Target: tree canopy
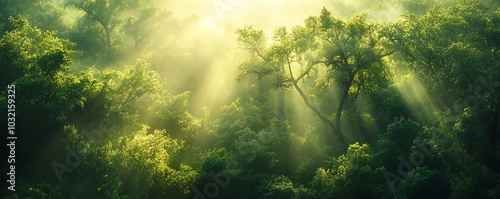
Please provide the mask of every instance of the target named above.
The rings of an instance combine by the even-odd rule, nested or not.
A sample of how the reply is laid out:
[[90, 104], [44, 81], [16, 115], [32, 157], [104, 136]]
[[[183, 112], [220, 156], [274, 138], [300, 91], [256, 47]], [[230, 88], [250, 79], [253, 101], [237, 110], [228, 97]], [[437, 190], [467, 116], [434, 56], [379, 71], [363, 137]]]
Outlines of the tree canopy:
[[[381, 0], [370, 3], [336, 1], [324, 2], [313, 16], [308, 14], [292, 26], [286, 21], [270, 30], [267, 26], [274, 23], [248, 21], [244, 24], [228, 18], [256, 5], [241, 1], [217, 1], [212, 4], [225, 14], [212, 18], [203, 14], [180, 16], [184, 3], [141, 0], [68, 0], [18, 1], [0, 0], [0, 86], [0, 118], [16, 136], [15, 147], [5, 153], [10, 159], [14, 152], [16, 158], [2, 164], [8, 179], [10, 171], [15, 170], [15, 180], [8, 181], [4, 198], [232, 198], [293, 199], [340, 198], [415, 198], [500, 198], [500, 56], [500, 11], [495, 0], [452, 0], [440, 1], [406, 0]], [[270, 8], [290, 7], [277, 3]], [[332, 5], [341, 5], [342, 11]]]

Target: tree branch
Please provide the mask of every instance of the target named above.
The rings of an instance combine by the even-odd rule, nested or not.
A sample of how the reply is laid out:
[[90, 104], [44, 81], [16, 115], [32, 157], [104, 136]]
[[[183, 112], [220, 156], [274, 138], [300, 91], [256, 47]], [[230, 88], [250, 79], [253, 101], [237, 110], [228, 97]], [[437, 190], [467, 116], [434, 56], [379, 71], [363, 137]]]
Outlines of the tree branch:
[[307, 97], [303, 91], [298, 85], [297, 80], [294, 78], [293, 73], [288, 55], [287, 54], [286, 61], [287, 59], [287, 64], [291, 80], [294, 87], [297, 91], [303, 100], [307, 107], [313, 111], [322, 121], [332, 128], [332, 129], [338, 136], [339, 140], [341, 143], [345, 143], [345, 139], [344, 139], [343, 135], [339, 134], [341, 133], [334, 130], [336, 129], [336, 125], [322, 114], [315, 106], [310, 103]]

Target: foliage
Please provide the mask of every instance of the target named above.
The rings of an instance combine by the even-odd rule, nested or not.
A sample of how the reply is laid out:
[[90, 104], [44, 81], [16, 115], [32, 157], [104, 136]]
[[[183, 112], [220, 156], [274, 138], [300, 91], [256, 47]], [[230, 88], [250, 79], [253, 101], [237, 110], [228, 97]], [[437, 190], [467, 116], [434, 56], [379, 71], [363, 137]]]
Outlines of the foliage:
[[71, 52], [70, 48], [74, 45], [70, 41], [54, 37], [52, 32], [44, 31], [35, 27], [31, 27], [29, 23], [23, 18], [9, 18], [15, 29], [3, 35], [0, 42], [1, 56], [0, 63], [4, 66], [0, 69], [1, 75], [1, 85], [5, 85], [12, 82], [26, 74], [41, 74], [45, 73], [53, 77], [58, 71], [67, 71], [70, 63], [69, 57]]
[[[371, 4], [401, 9], [403, 14], [395, 20], [375, 21], [374, 12], [360, 13], [344, 18], [327, 9], [328, 4], [315, 16], [306, 17], [302, 24], [292, 27], [277, 27], [271, 36], [249, 24], [228, 35], [232, 23], [221, 24], [193, 16], [180, 19], [172, 12], [160, 7], [161, 2], [145, 0], [70, 0], [18, 1], [0, 0], [0, 87], [0, 112], [7, 113], [14, 101], [16, 114], [16, 193], [4, 198], [267, 198], [299, 199], [324, 198], [500, 198], [500, 103], [499, 80], [500, 13], [497, 2], [488, 0], [381, 0]], [[209, 99], [211, 80], [230, 74], [232, 69], [213, 68], [233, 65], [238, 81], [226, 92], [216, 91], [224, 100]], [[198, 34], [197, 23], [213, 26], [217, 33]], [[232, 52], [232, 62], [220, 52], [236, 46], [244, 50]], [[7, 89], [7, 85], [15, 85], [15, 100]], [[58, 175], [52, 163], [56, 162], [63, 175]], [[183, 81], [179, 71], [191, 74]], [[7, 121], [7, 114], [0, 114], [0, 120]], [[227, 83], [220, 80], [221, 88]]]
[[361, 145], [358, 143], [350, 145], [346, 154], [340, 156], [332, 161], [332, 166], [327, 169], [321, 168], [317, 170], [315, 178], [311, 183], [317, 194], [314, 198], [331, 198], [335, 197], [346, 198], [361, 198], [365, 197], [380, 198], [381, 194], [377, 187], [384, 183], [380, 179], [381, 169], [374, 166], [372, 154], [370, 147], [366, 144]]
[[421, 167], [417, 167], [416, 169], [408, 173], [405, 179], [396, 191], [395, 196], [398, 198], [449, 198], [450, 188], [449, 183], [443, 174], [436, 171], [431, 171]]

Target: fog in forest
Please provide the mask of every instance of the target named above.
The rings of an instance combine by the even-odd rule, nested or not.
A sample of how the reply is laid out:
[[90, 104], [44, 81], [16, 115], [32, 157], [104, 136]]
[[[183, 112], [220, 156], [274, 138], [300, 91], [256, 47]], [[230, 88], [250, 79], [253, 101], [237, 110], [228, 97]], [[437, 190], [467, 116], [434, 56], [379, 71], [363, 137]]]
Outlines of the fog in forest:
[[275, 199], [448, 198], [498, 198], [500, 191], [500, 5], [497, 0], [313, 0], [26, 0], [20, 1], [0, 0], [0, 87], [0, 120], [8, 126], [4, 135], [7, 145], [2, 166], [7, 182], [2, 193], [7, 198], [170, 198], [174, 199], [241, 198]]

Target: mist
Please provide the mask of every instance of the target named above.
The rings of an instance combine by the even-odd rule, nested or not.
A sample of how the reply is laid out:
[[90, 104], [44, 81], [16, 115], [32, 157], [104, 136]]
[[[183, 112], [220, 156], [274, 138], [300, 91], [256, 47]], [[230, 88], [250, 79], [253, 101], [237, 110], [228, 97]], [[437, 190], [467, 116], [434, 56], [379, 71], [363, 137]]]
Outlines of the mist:
[[346, 19], [355, 14], [366, 13], [371, 20], [387, 21], [397, 19], [401, 13], [401, 7], [397, 7], [360, 1], [355, 2], [349, 1], [304, 1], [294, 0], [290, 1], [282, 0], [269, 1], [261, 0], [252, 1], [244, 0], [208, 0], [204, 1], [188, 0], [186, 1], [156, 1], [156, 5], [168, 11], [172, 12], [172, 16], [178, 20], [188, 22], [182, 25], [182, 31], [171, 30], [171, 34], [165, 34], [161, 32], [155, 32], [155, 38], [148, 38], [154, 41], [154, 48], [173, 52], [179, 56], [166, 58], [159, 62], [154, 62], [153, 67], [165, 76], [170, 87], [176, 92], [190, 91], [192, 98], [190, 107], [194, 110], [201, 110], [203, 106], [218, 107], [234, 100], [233, 86], [238, 84], [236, 78], [239, 64], [243, 57], [244, 52], [239, 47], [236, 41], [236, 30], [245, 26], [250, 26], [265, 32], [269, 40], [277, 27], [291, 28], [295, 26], [302, 25], [305, 19], [310, 16], [317, 16], [323, 8], [331, 10], [333, 16]]
[[341, 198], [497, 198], [500, 191], [500, 56], [500, 13], [498, 0], [379, 0], [372, 1], [322, 0], [50, 0], [0, 1], [0, 87], [0, 121], [8, 122], [7, 146], [5, 170], [10, 198], [164, 198], [187, 199], [219, 198], [300, 199]]

